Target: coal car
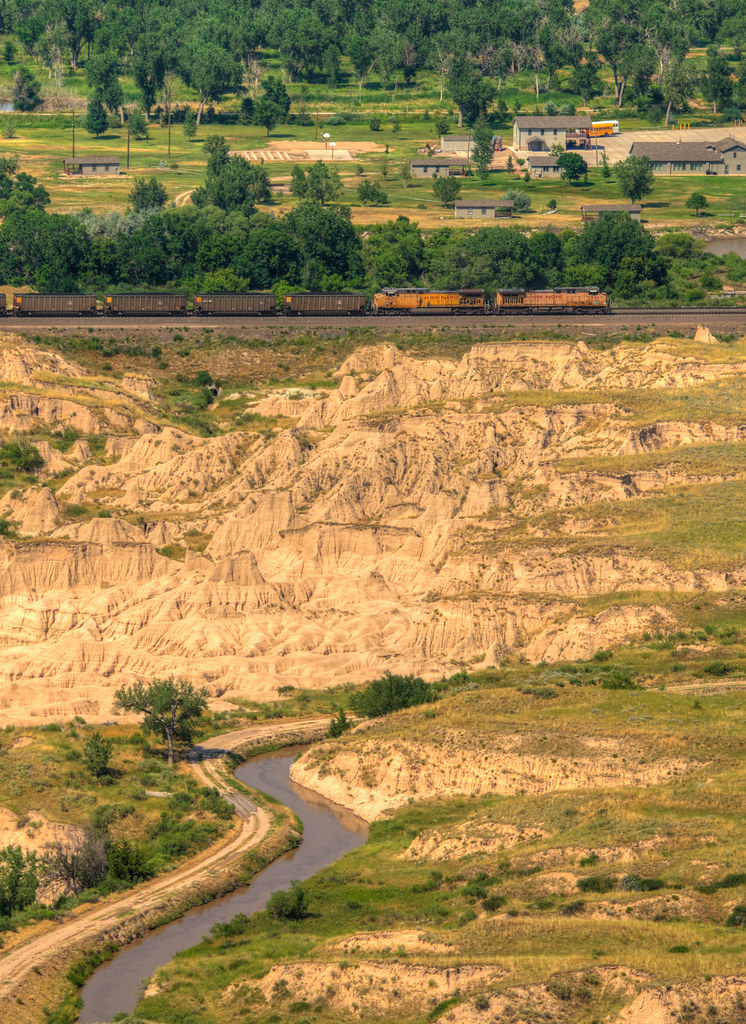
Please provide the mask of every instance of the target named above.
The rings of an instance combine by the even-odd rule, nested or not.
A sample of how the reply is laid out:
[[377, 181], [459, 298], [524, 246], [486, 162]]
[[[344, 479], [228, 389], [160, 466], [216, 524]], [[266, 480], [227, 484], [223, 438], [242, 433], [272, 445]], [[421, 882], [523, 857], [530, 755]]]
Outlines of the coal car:
[[243, 315], [247, 316], [260, 315], [275, 315], [277, 307], [277, 300], [274, 293], [205, 293], [195, 294], [193, 308], [195, 315]]
[[104, 315], [119, 316], [177, 315], [187, 313], [187, 295], [180, 293], [114, 293], [105, 295], [104, 306]]
[[283, 314], [288, 315], [320, 316], [329, 315], [365, 315], [367, 304], [366, 294], [362, 293], [285, 293], [283, 297]]
[[14, 293], [13, 300], [13, 314], [17, 316], [72, 316], [95, 315], [97, 311], [97, 300], [95, 294], [61, 293]]

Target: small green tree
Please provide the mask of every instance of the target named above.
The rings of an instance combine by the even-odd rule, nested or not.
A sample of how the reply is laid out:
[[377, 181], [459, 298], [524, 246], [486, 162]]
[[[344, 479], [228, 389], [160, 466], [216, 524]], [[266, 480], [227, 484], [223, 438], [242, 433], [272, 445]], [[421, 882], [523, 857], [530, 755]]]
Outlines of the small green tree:
[[570, 152], [564, 152], [559, 156], [557, 161], [558, 165], [562, 170], [562, 175], [565, 180], [574, 183], [582, 177], [587, 181], [588, 166], [586, 162], [578, 153]]
[[434, 174], [433, 191], [436, 197], [444, 207], [452, 206], [459, 195], [461, 188], [461, 182], [454, 177], [439, 177]]
[[132, 137], [137, 140], [145, 140], [149, 139], [149, 129], [144, 112], [138, 108], [130, 112], [128, 118], [129, 129]]
[[191, 742], [194, 728], [197, 720], [207, 708], [207, 690], [197, 689], [189, 682], [170, 677], [165, 679], [157, 679], [148, 685], [138, 682], [129, 687], [123, 687], [115, 692], [114, 709], [144, 715], [142, 727], [145, 732], [161, 736], [167, 742], [169, 766], [174, 764], [174, 747], [177, 740], [187, 743]]
[[3, 50], [3, 56], [6, 63], [10, 65], [15, 62], [15, 48], [13, 43], [11, 40], [7, 40], [4, 45]]
[[197, 130], [197, 124], [196, 115], [193, 110], [189, 109], [185, 112], [183, 124], [183, 133], [186, 139], [190, 141], [196, 136]]
[[397, 134], [401, 132], [401, 124], [398, 119], [394, 119], [392, 123], [392, 133]]
[[321, 161], [316, 161], [310, 167], [306, 176], [307, 189], [306, 194], [307, 199], [315, 200], [323, 205], [338, 199], [342, 191], [342, 185], [338, 170]]
[[16, 442], [9, 442], [0, 446], [0, 460], [8, 462], [13, 468], [23, 473], [34, 473], [44, 467], [44, 460], [37, 448], [26, 439], [22, 439]]
[[622, 195], [634, 203], [638, 202], [645, 196], [651, 192], [654, 186], [654, 177], [650, 161], [647, 156], [630, 156], [615, 165], [616, 176]]
[[352, 727], [352, 724], [346, 715], [344, 709], [340, 709], [339, 713], [332, 719], [327, 732], [327, 738], [338, 738]]
[[85, 122], [86, 130], [97, 137], [103, 133], [108, 128], [108, 116], [103, 104], [96, 95], [88, 103]]
[[380, 118], [374, 115], [369, 118], [368, 124], [371, 131], [378, 131], [381, 129], [381, 125]]
[[164, 206], [167, 200], [167, 193], [163, 184], [153, 175], [150, 179], [136, 177], [131, 191], [128, 198], [133, 210], [137, 212], [148, 209], [160, 208]]
[[113, 742], [105, 738], [97, 731], [86, 739], [83, 745], [83, 762], [88, 771], [96, 778], [101, 778], [109, 774], [109, 765], [113, 750]]
[[612, 175], [612, 171], [605, 149], [604, 150], [602, 155], [601, 168], [602, 179], [607, 182], [609, 181]]
[[291, 175], [290, 192], [299, 198], [303, 198], [307, 195], [308, 187], [306, 172], [300, 165], [296, 164], [293, 168]]
[[13, 79], [13, 101], [15, 109], [24, 112], [32, 111], [39, 105], [41, 101], [39, 84], [28, 67], [20, 66]]
[[483, 181], [487, 179], [493, 154], [493, 134], [485, 117], [481, 115], [475, 123], [472, 135], [472, 151], [475, 163], [480, 177]]
[[268, 136], [276, 125], [281, 122], [283, 115], [283, 111], [279, 104], [267, 96], [263, 96], [255, 103], [254, 110], [254, 122], [259, 125], [265, 127]]
[[13, 913], [24, 910], [34, 902], [39, 882], [37, 870], [36, 855], [31, 851], [24, 852], [19, 845], [11, 845], [0, 849], [0, 917], [10, 917]]
[[271, 917], [281, 920], [289, 920], [296, 921], [301, 920], [308, 916], [306, 897], [303, 889], [298, 881], [293, 881], [289, 891], [277, 891], [271, 895], [267, 903], [267, 910]]
[[400, 165], [400, 174], [403, 187], [409, 188], [412, 180], [412, 173], [410, 161], [403, 161]]
[[380, 183], [366, 179], [359, 183], [357, 190], [359, 200], [363, 206], [379, 206], [386, 205], [389, 200], [388, 196], [380, 184]]
[[367, 717], [380, 717], [398, 710], [418, 705], [432, 701], [434, 696], [431, 687], [419, 677], [388, 674], [371, 682], [362, 690], [352, 695], [351, 702], [354, 711]]
[[685, 206], [687, 209], [691, 209], [695, 211], [695, 216], [699, 216], [701, 210], [708, 209], [709, 203], [705, 195], [701, 192], [693, 192], [686, 201]]

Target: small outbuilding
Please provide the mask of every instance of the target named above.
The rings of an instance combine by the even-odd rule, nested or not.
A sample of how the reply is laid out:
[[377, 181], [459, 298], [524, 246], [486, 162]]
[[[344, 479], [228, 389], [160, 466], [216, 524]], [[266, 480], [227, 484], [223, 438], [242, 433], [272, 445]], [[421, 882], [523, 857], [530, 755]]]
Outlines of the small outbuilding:
[[111, 156], [103, 156], [99, 157], [80, 157], [63, 159], [64, 174], [85, 176], [102, 175], [120, 175], [120, 162], [119, 158]]
[[511, 217], [515, 201], [506, 199], [490, 200], [475, 198], [466, 200], [457, 200], [454, 204], [455, 217], [459, 219], [495, 219], [499, 217]]
[[441, 151], [445, 153], [464, 153], [469, 155], [471, 151], [472, 141], [471, 135], [443, 135], [441, 138]]
[[527, 159], [530, 177], [533, 178], [560, 178], [562, 175], [562, 169], [558, 163], [558, 157], [553, 155], [530, 155]]
[[641, 204], [585, 204], [580, 207], [583, 222], [595, 220], [604, 213], [624, 212], [628, 214], [632, 219], [641, 220]]
[[411, 169], [413, 178], [430, 178], [434, 175], [440, 177], [446, 177], [465, 173], [467, 165], [467, 160], [463, 158], [431, 156], [433, 157], [418, 157], [411, 160]]

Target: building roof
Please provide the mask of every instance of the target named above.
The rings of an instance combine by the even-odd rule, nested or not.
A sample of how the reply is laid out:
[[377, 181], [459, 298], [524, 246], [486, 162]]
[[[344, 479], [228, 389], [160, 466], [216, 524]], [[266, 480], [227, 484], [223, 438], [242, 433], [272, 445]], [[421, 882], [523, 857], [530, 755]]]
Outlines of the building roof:
[[734, 148], [738, 147], [746, 149], [746, 145], [745, 145], [732, 137], [727, 137], [714, 144], [715, 148], [721, 152], [726, 152]]
[[78, 165], [82, 164], [89, 165], [108, 165], [120, 163], [120, 158], [113, 156], [97, 156], [93, 157], [83, 156], [85, 157], [63, 158], [63, 163], [70, 165]]
[[515, 205], [513, 200], [505, 199], [487, 199], [475, 198], [472, 200], [457, 200], [454, 204], [454, 208], [472, 208], [476, 207], [493, 208], [501, 208], [512, 209]]
[[546, 129], [576, 130], [581, 129], [590, 129], [592, 125], [590, 116], [564, 116], [560, 115], [554, 116], [522, 115], [515, 117], [514, 123], [518, 128], [523, 130]]
[[447, 157], [435, 156], [433, 157], [416, 157], [411, 160], [411, 166], [440, 166], [444, 165], [465, 166], [467, 162], [466, 158], [452, 157]]
[[528, 157], [528, 164], [532, 167], [558, 167], [558, 157], [551, 154], [547, 154], [535, 155], [533, 154]]
[[641, 212], [642, 208], [640, 204], [621, 204], [586, 204], [580, 206], [581, 212], [596, 212], [600, 213], [607, 212]]
[[631, 151], [635, 156], [647, 156], [651, 161], [662, 162], [676, 161], [693, 162], [722, 162], [721, 153], [712, 145], [702, 143], [677, 141], [672, 143], [664, 142], [634, 142]]

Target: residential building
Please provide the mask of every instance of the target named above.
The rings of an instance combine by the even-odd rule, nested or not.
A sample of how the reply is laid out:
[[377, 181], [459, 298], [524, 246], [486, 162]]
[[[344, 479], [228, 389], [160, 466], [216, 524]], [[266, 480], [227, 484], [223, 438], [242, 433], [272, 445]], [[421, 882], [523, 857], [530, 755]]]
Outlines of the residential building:
[[558, 163], [558, 157], [553, 155], [530, 155], [527, 159], [530, 177], [533, 178], [561, 178], [562, 174], [562, 170]]
[[591, 116], [558, 116], [521, 115], [514, 118], [513, 146], [516, 151], [547, 152], [555, 145], [560, 145], [563, 149], [572, 148], [586, 148], [590, 144], [587, 133], [591, 128]]
[[454, 204], [455, 218], [460, 219], [494, 219], [500, 217], [511, 217], [514, 206], [514, 200], [502, 199], [495, 200], [474, 198], [465, 200], [457, 200]]
[[65, 175], [81, 175], [85, 176], [96, 175], [120, 175], [120, 162], [119, 157], [107, 156], [89, 157], [63, 158], [63, 164]]
[[467, 160], [463, 158], [432, 156], [430, 157], [419, 157], [412, 159], [411, 164], [412, 177], [417, 178], [428, 178], [433, 176], [444, 177], [464, 173], [467, 165]]
[[580, 206], [582, 218], [584, 222], [597, 219], [602, 213], [624, 212], [628, 214], [632, 219], [641, 220], [641, 204], [618, 203], [620, 204], [585, 204]]

